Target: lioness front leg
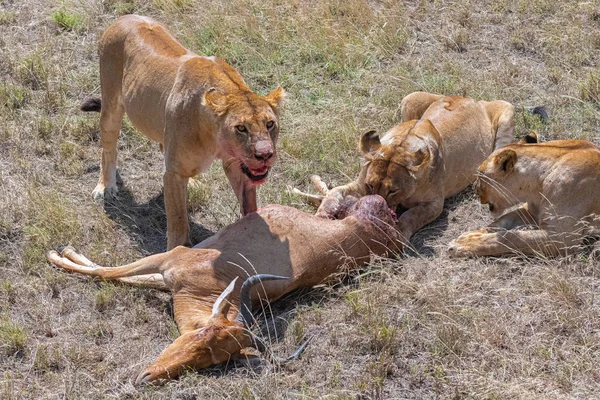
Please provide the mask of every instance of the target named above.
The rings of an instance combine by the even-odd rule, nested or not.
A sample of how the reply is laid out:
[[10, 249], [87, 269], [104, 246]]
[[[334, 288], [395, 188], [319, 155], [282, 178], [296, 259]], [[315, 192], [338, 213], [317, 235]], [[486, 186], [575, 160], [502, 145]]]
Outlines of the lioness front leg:
[[409, 209], [402, 214], [399, 218], [396, 227], [403, 237], [403, 244], [405, 245], [409, 244], [411, 236], [424, 226], [433, 221], [443, 212], [443, 200], [436, 200], [436, 201], [421, 203], [416, 206]]
[[167, 167], [167, 169], [163, 176], [164, 190], [164, 200], [167, 217], [167, 250], [170, 250], [180, 245], [185, 246], [191, 246], [191, 242], [189, 236], [189, 225], [187, 209], [187, 190], [188, 178], [180, 175]]
[[505, 231], [490, 233], [480, 230], [465, 233], [460, 236], [451, 242], [448, 250], [451, 256], [459, 257], [478, 256], [497, 256], [511, 254], [553, 256], [566, 253], [571, 251], [581, 238], [574, 234], [561, 237], [554, 235], [550, 235], [546, 230]]
[[532, 212], [531, 207], [526, 204], [526, 205], [517, 208], [499, 217], [485, 228], [481, 230], [491, 232], [499, 229], [508, 230], [529, 225], [537, 225], [538, 221], [534, 216], [536, 212]]
[[256, 189], [256, 184], [254, 184], [244, 175], [239, 166], [239, 161], [232, 159], [227, 160], [223, 160], [223, 167], [240, 205], [242, 215], [246, 215], [257, 210]]

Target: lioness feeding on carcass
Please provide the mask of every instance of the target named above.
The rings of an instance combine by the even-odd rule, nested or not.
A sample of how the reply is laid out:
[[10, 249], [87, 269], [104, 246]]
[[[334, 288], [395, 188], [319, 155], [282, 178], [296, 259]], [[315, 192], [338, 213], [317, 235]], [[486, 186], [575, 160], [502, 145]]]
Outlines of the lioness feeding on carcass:
[[[395, 228], [395, 215], [380, 196], [366, 196], [353, 203], [348, 202], [338, 209], [337, 220], [326, 220], [290, 207], [275, 205], [267, 206], [226, 227], [194, 248], [178, 247], [168, 252], [150, 256], [126, 266], [107, 268], [96, 265], [70, 248], [65, 248], [60, 256], [56, 251], [48, 252], [47, 257], [53, 263], [65, 269], [84, 274], [139, 285], [147, 285], [172, 291], [175, 318], [181, 334], [159, 357], [153, 365], [145, 369], [137, 378], [138, 383], [158, 382], [176, 377], [188, 367], [202, 368], [242, 356], [240, 351], [255, 345], [248, 331], [252, 317], [249, 311], [263, 301], [272, 301], [297, 288], [314, 286], [332, 279], [337, 275], [368, 261], [372, 254], [381, 255], [396, 248], [398, 237]], [[251, 281], [240, 289], [244, 280], [258, 274], [258, 282]]]
[[415, 232], [438, 217], [443, 209], [444, 200], [462, 190], [473, 182], [478, 165], [494, 150], [508, 144], [513, 140], [514, 128], [514, 106], [504, 101], [477, 101], [468, 98], [444, 96], [421, 92], [415, 92], [405, 97], [401, 102], [402, 122], [388, 131], [381, 139], [373, 130], [362, 136], [360, 146], [365, 162], [356, 181], [333, 189], [325, 193], [321, 184], [319, 189], [324, 195], [316, 215], [327, 217], [334, 215], [344, 201], [351, 198], [359, 198], [368, 194], [380, 194], [398, 215], [397, 227], [406, 243]]
[[[600, 149], [591, 142], [583, 140], [559, 140], [536, 144], [512, 144], [496, 151], [480, 165], [474, 188], [482, 204], [488, 204], [490, 212], [497, 219], [486, 228], [465, 233], [450, 243], [449, 254], [456, 256], [520, 254], [527, 255], [554, 256], [571, 252], [580, 247], [585, 236], [597, 232], [600, 226]], [[534, 228], [527, 230], [515, 230], [527, 226]]]
[[268, 173], [276, 158], [276, 146], [279, 130], [278, 116], [284, 93], [281, 87], [264, 96], [253, 93], [235, 69], [217, 57], [201, 57], [183, 47], [162, 25], [147, 17], [128, 15], [120, 18], [105, 31], [100, 42], [100, 66], [101, 98], [88, 99], [81, 108], [85, 111], [101, 111], [100, 124], [102, 140], [102, 161], [99, 181], [93, 192], [94, 198], [100, 199], [114, 195], [117, 191], [116, 173], [117, 151], [117, 140], [123, 116], [126, 112], [132, 124], [147, 137], [160, 143], [165, 158], [164, 199], [167, 216], [167, 234], [168, 248], [190, 244], [186, 189], [189, 178], [208, 169], [215, 158], [222, 159], [225, 172], [239, 201], [243, 215], [256, 210], [256, 186], [265, 181]]

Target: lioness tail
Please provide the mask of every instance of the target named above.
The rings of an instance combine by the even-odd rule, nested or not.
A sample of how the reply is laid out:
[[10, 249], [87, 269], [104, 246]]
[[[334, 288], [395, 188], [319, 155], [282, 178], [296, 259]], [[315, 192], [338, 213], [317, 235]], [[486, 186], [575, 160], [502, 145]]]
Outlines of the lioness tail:
[[82, 111], [89, 112], [100, 112], [101, 110], [101, 98], [99, 97], [90, 97], [84, 101], [80, 108]]

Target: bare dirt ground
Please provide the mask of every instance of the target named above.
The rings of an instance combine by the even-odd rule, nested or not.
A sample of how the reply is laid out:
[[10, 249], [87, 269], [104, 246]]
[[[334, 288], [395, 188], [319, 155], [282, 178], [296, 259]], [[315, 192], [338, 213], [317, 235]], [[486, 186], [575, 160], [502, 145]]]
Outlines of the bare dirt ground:
[[[360, 166], [356, 141], [368, 128], [384, 131], [398, 122], [401, 97], [415, 90], [511, 101], [517, 108], [517, 135], [536, 128], [543, 139], [584, 138], [600, 144], [600, 4], [594, 1], [512, 0], [449, 1], [285, 0], [241, 1], [143, 0], [0, 0], [0, 399], [116, 398], [247, 398], [409, 399], [587, 399], [598, 397], [600, 366], [600, 265], [592, 249], [561, 259], [450, 259], [445, 252], [448, 242], [460, 233], [482, 226], [491, 219], [469, 189], [447, 202], [444, 215], [413, 238], [414, 254], [397, 260], [374, 260], [368, 268], [336, 285], [295, 293], [275, 305], [274, 314], [265, 316], [264, 330], [278, 328], [273, 345], [279, 354], [289, 353], [305, 334], [316, 336], [301, 360], [279, 368], [269, 364], [260, 371], [220, 366], [199, 373], [191, 372], [164, 387], [135, 388], [132, 379], [179, 334], [172, 318], [168, 293], [85, 279], [53, 269], [44, 259], [45, 250], [69, 243], [100, 264], [115, 265], [166, 249], [166, 224], [162, 194], [162, 157], [157, 147], [125, 122], [119, 144], [120, 199], [110, 204], [97, 204], [90, 199], [99, 171], [99, 115], [82, 114], [77, 107], [88, 96], [99, 93], [97, 41], [102, 31], [120, 15], [134, 13], [152, 16], [168, 25], [180, 41], [200, 54], [220, 56], [236, 67], [255, 91], [264, 94], [281, 84], [289, 94], [281, 123], [280, 157], [268, 183], [259, 190], [260, 204], [279, 203], [314, 210], [286, 192], [286, 184], [308, 189], [307, 173], [318, 172], [329, 182], [342, 185], [355, 176]], [[238, 205], [218, 164], [189, 191], [193, 238], [197, 242], [238, 218]], [[546, 124], [523, 110], [543, 104], [551, 117]]]

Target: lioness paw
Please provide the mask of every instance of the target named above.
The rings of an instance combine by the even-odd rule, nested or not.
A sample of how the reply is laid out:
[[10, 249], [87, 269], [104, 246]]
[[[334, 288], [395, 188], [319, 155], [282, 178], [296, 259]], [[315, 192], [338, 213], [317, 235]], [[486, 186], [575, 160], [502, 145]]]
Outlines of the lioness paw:
[[450, 256], [455, 257], [466, 257], [470, 256], [475, 255], [475, 251], [478, 243], [482, 240], [483, 237], [486, 233], [484, 229], [475, 231], [467, 232], [462, 234], [456, 239], [450, 242], [448, 249]]
[[449, 255], [452, 257], [465, 257], [471, 254], [468, 251], [465, 247], [460, 245], [456, 240], [454, 240], [449, 244], [448, 251]]
[[115, 198], [118, 191], [118, 188], [115, 186], [111, 186], [105, 187], [104, 185], [98, 184], [94, 190], [93, 189], [92, 195], [93, 199], [98, 202], [101, 202], [105, 200], [109, 200]]

